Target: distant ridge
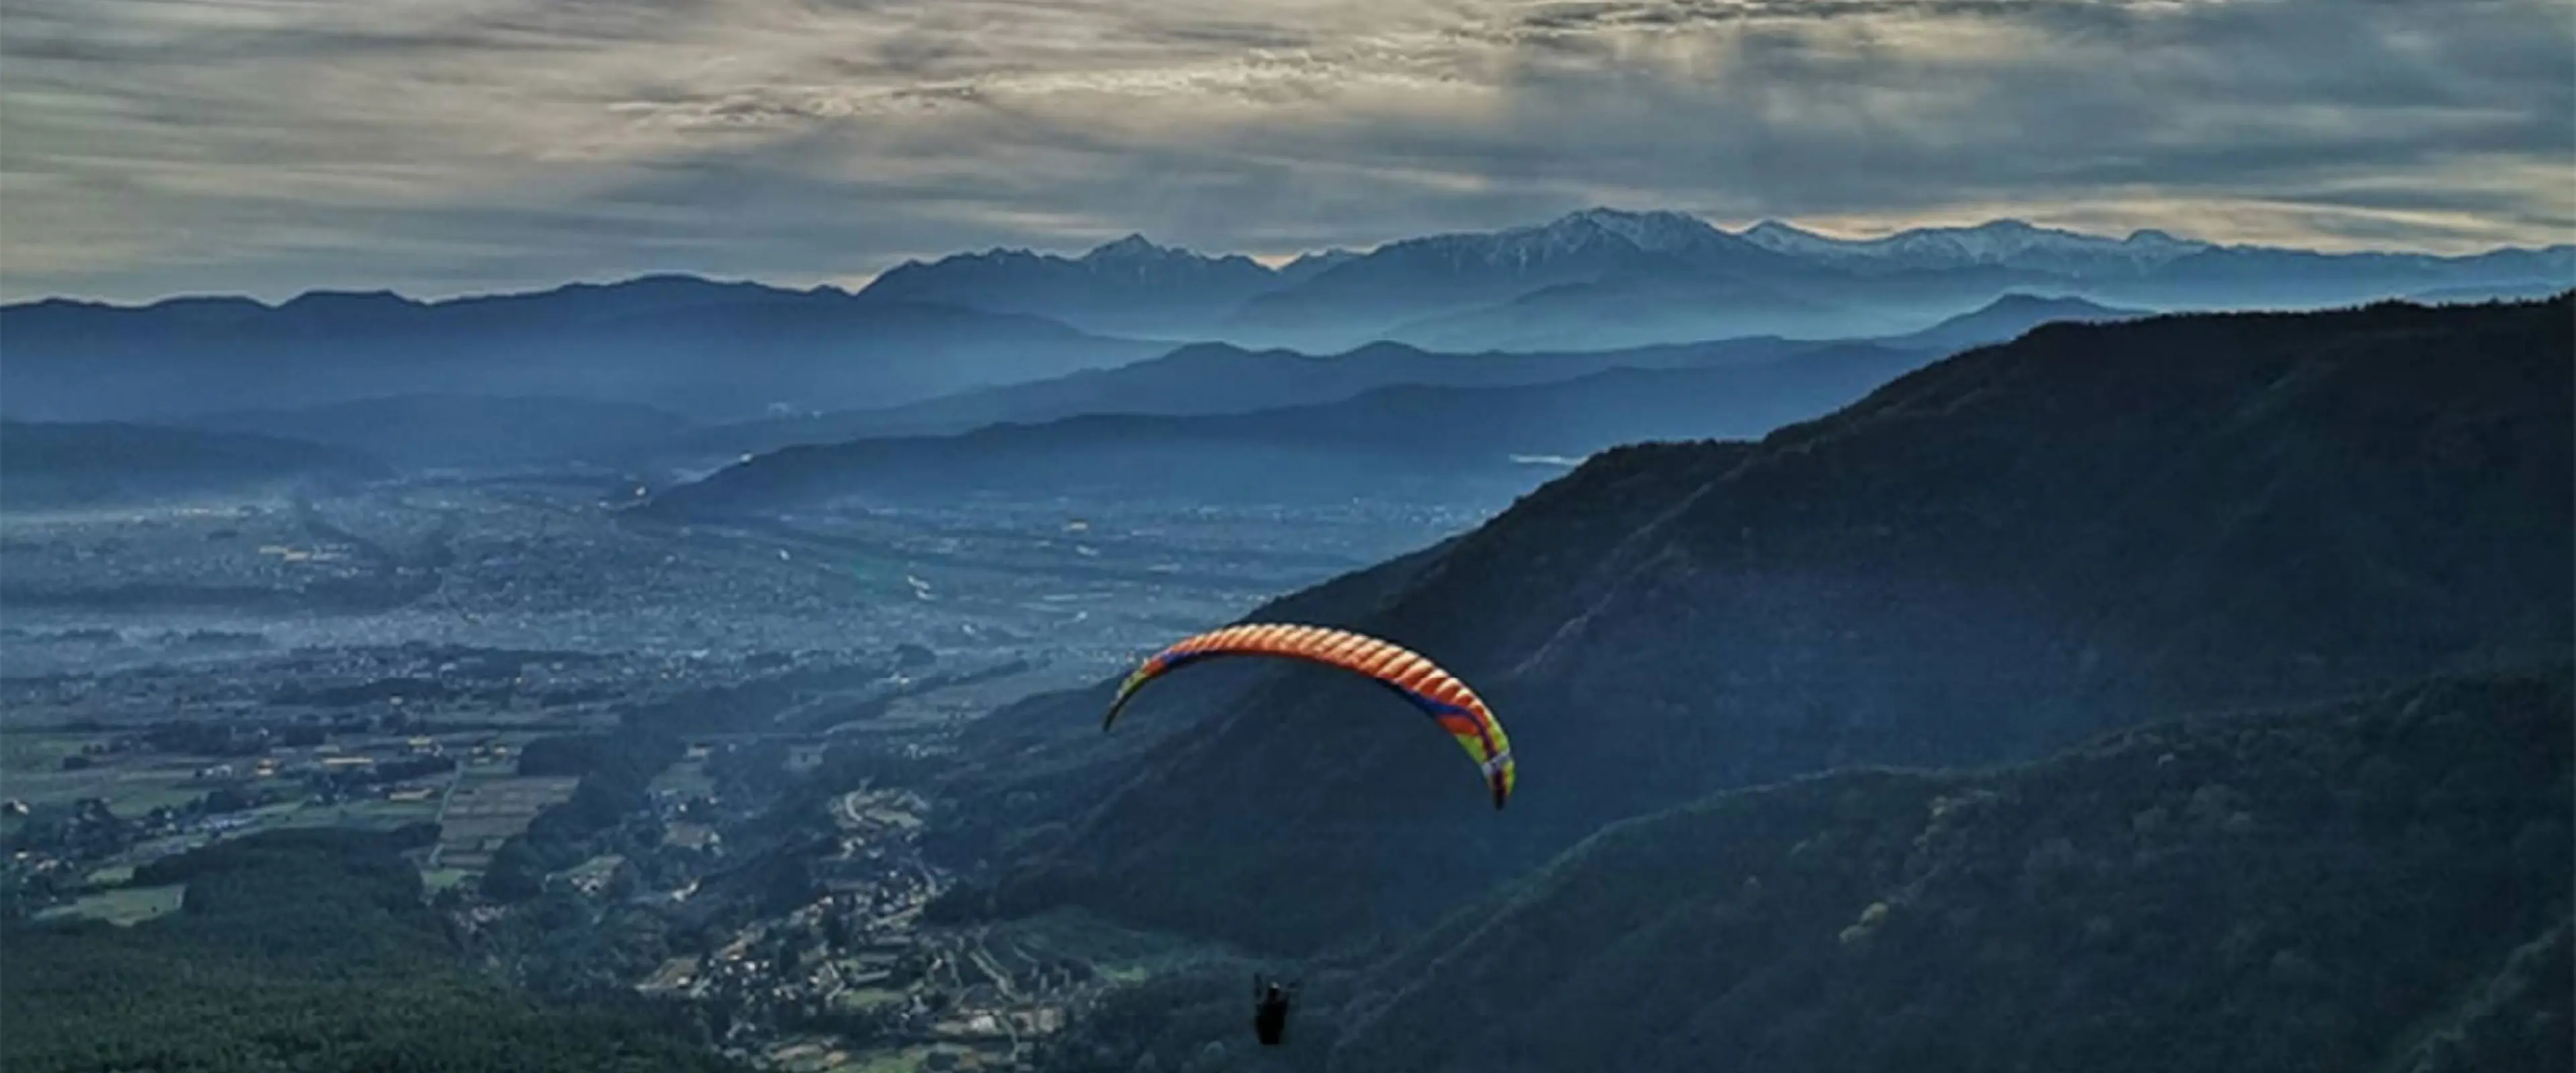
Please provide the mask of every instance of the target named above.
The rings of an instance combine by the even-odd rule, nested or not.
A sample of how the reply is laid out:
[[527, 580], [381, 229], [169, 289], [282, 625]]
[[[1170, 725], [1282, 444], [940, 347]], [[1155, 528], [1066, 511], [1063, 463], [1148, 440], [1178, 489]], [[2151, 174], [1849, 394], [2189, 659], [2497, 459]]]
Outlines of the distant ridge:
[[821, 444], [875, 437], [953, 434], [996, 423], [1039, 423], [1083, 415], [1127, 414], [1176, 416], [1241, 413], [1329, 402], [1394, 385], [1485, 387], [1561, 382], [1614, 368], [1679, 368], [1766, 361], [1830, 345], [1771, 338], [1754, 338], [1609, 351], [1566, 353], [1436, 353], [1396, 343], [1374, 343], [1336, 355], [1310, 355], [1282, 349], [1255, 351], [1219, 343], [1191, 344], [1133, 364], [960, 393], [894, 408], [792, 416], [704, 429], [670, 445], [677, 456], [724, 458], [798, 444]]
[[2151, 311], [2109, 307], [2080, 298], [2040, 296], [2015, 292], [1999, 298], [1990, 305], [1912, 333], [1880, 340], [1883, 344], [1945, 351], [2013, 339], [2042, 324], [2062, 321], [2088, 323], [2135, 319], [2152, 315]]
[[1926, 360], [1920, 352], [1850, 343], [1802, 350], [1768, 360], [1655, 368], [1609, 367], [1546, 382], [1479, 385], [1397, 383], [1326, 402], [1223, 414], [1089, 413], [1026, 424], [998, 423], [958, 435], [872, 438], [792, 447], [755, 457], [655, 497], [647, 512], [673, 518], [759, 515], [854, 501], [944, 500], [980, 493], [1027, 495], [1107, 495], [1129, 500], [1177, 498], [1203, 502], [1330, 503], [1369, 497], [1416, 501], [1458, 494], [1469, 486], [1517, 490], [1536, 484], [1529, 459], [1579, 458], [1626, 441], [1749, 436], [1826, 412]]
[[907, 291], [948, 289], [932, 279], [940, 271], [1039, 265], [1077, 268], [1093, 275], [1159, 279], [1163, 270], [1245, 278], [1258, 274], [1291, 283], [1400, 247], [1446, 247], [1489, 258], [1517, 258], [1584, 245], [1587, 232], [1605, 232], [1648, 252], [1671, 252], [1729, 240], [1788, 256], [1917, 263], [1921, 267], [1946, 268], [2109, 250], [2101, 265], [2126, 269], [2165, 263], [2198, 253], [2285, 254], [2332, 260], [2360, 259], [2412, 264], [2458, 264], [2494, 259], [2519, 262], [2515, 267], [2562, 272], [2576, 262], [2576, 244], [2498, 247], [2483, 253], [2453, 256], [2399, 251], [2364, 251], [2331, 255], [2289, 247], [2222, 244], [2145, 228], [2117, 238], [2003, 218], [1976, 225], [1914, 227], [1876, 238], [1833, 238], [1786, 221], [1766, 219], [1731, 233], [1691, 214], [1665, 210], [1632, 211], [1598, 207], [1574, 211], [1542, 224], [1391, 240], [1372, 247], [1309, 252], [1273, 270], [1242, 254], [1205, 254], [1131, 234], [1070, 256], [1013, 246], [898, 263], [856, 293], [826, 283], [800, 289], [743, 280], [718, 280], [682, 273], [648, 273], [602, 282], [574, 282], [537, 290], [419, 299], [388, 291], [312, 290], [276, 304], [241, 296], [188, 294], [139, 303], [53, 297], [0, 304], [0, 312], [42, 309], [152, 309], [193, 313], [211, 320], [294, 306], [338, 309], [515, 305], [544, 299], [591, 300], [593, 309], [634, 311], [709, 300], [784, 295], [920, 299]]
[[0, 503], [12, 509], [84, 507], [172, 497], [239, 493], [263, 488], [362, 481], [391, 476], [384, 463], [358, 452], [299, 440], [241, 432], [209, 431], [127, 423], [67, 423], [0, 420]]
[[896, 265], [855, 294], [829, 285], [798, 290], [665, 274], [537, 291], [422, 301], [385, 291], [319, 290], [276, 304], [202, 295], [131, 307], [52, 299], [0, 307], [0, 391], [17, 414], [58, 419], [126, 419], [173, 411], [293, 408], [428, 391], [577, 397], [658, 407], [706, 423], [741, 421], [773, 408], [800, 413], [868, 409], [1125, 363], [1196, 341], [1334, 354], [1382, 341], [1442, 352], [1586, 352], [1764, 336], [1835, 340], [1899, 336], [2022, 292], [2141, 311], [2330, 307], [2411, 295], [2458, 297], [2541, 294], [2576, 285], [2576, 245], [2445, 257], [2411, 253], [2338, 253], [2223, 245], [2146, 229], [2117, 239], [2003, 219], [1970, 227], [1919, 228], [1876, 239], [1838, 239], [1773, 220], [1731, 232], [1688, 213], [1589, 208], [1527, 226], [1402, 238], [1368, 249], [1315, 253], [1274, 269], [1240, 253], [1205, 254], [1131, 234], [1073, 256], [1004, 248]]
[[314, 292], [271, 306], [245, 299], [185, 298], [136, 307], [52, 300], [0, 307], [0, 392], [15, 415], [58, 419], [131, 418], [178, 413], [302, 408], [425, 393], [567, 397], [664, 409], [697, 420], [743, 419], [781, 402], [814, 409], [890, 405], [996, 383], [1041, 378], [1140, 358], [1163, 347], [1087, 334], [1043, 318], [928, 302], [864, 299], [830, 287], [798, 291], [677, 276], [651, 276], [609, 285], [578, 284], [539, 292], [422, 302], [389, 293]]

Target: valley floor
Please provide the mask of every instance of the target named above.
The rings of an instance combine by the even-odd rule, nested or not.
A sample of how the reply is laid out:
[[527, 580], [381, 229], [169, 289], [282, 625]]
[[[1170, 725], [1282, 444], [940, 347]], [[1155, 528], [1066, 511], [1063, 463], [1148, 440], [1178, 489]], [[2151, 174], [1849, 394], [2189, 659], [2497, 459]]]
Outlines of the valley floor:
[[[634, 490], [590, 480], [416, 481], [333, 501], [229, 502], [10, 517], [0, 523], [9, 618], [0, 642], [0, 761], [9, 909], [41, 921], [83, 916], [128, 926], [179, 909], [183, 887], [131, 885], [135, 869], [191, 849], [272, 829], [439, 824], [439, 837], [411, 854], [436, 902], [499, 967], [544, 992], [614, 987], [690, 1012], [724, 1052], [754, 1065], [799, 1070], [1008, 1069], [1105, 988], [1173, 960], [1223, 955], [1073, 916], [970, 929], [925, 924], [922, 910], [952, 882], [919, 849], [927, 802], [895, 780], [849, 773], [937, 759], [959, 727], [1022, 695], [1099, 680], [1152, 644], [1241, 615], [1260, 600], [1440, 539], [1475, 523], [1486, 505], [1353, 504], [1337, 512], [1015, 503], [798, 517], [751, 529], [641, 522], [619, 509]], [[583, 812], [585, 770], [530, 767], [532, 742], [649, 733], [677, 735], [684, 749], [614, 816], [588, 816], [572, 861], [544, 870], [536, 898], [494, 898], [481, 882], [543, 816]], [[793, 897], [773, 896], [760, 877], [782, 869]]]

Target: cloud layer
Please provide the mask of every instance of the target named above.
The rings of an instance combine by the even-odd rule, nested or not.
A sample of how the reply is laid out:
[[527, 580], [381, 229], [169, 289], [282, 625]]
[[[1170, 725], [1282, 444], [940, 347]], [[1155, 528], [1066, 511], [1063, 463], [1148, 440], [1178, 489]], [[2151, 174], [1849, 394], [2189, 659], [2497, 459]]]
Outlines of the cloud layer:
[[2555, 0], [475, 0], [0, 0], [0, 293], [134, 297], [235, 290], [275, 297], [322, 285], [444, 294], [672, 269], [796, 282], [861, 279], [903, 258], [995, 244], [1073, 249], [1132, 230], [1195, 246], [1272, 253], [1525, 222], [1587, 204], [1683, 208], [1729, 222], [1771, 216], [1860, 231], [2006, 215], [2103, 230], [2151, 226], [2218, 239], [2448, 249], [2576, 241], [2576, 21]]

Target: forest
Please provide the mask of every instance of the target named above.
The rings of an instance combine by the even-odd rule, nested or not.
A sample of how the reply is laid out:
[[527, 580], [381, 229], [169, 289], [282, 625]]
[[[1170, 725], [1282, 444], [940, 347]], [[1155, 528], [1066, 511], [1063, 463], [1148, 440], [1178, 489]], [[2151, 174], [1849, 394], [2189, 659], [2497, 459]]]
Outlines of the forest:
[[670, 1021], [621, 1003], [543, 1004], [479, 970], [424, 900], [420, 875], [400, 853], [437, 835], [424, 825], [386, 833], [325, 829], [266, 832], [158, 861], [136, 872], [136, 885], [186, 883], [181, 911], [127, 928], [102, 923], [0, 924], [0, 947], [8, 951], [10, 985], [0, 992], [0, 1064], [15, 1073], [111, 1071], [478, 1073], [615, 1070], [624, 1073], [718, 1071], [734, 1068]]

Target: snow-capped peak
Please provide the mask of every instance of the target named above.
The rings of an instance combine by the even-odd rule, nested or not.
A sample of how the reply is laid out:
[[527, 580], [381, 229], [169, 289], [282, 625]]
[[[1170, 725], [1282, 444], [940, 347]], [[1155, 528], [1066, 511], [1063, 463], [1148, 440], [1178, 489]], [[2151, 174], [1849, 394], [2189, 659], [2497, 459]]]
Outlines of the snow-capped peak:
[[1771, 251], [1794, 255], [1830, 254], [1849, 245], [1848, 241], [1829, 238], [1775, 219], [1765, 219], [1746, 229], [1738, 236]]
[[1678, 212], [1661, 210], [1640, 212], [1595, 207], [1568, 214], [1546, 226], [1545, 231], [1559, 234], [1586, 229], [1618, 236], [1639, 248], [1651, 252], [1663, 252], [1697, 247], [1722, 234], [1713, 226], [1695, 217]]
[[1081, 260], [1087, 262], [1154, 260], [1176, 255], [1187, 255], [1187, 251], [1176, 248], [1159, 246], [1138, 233], [1131, 233], [1123, 237], [1101, 245], [1084, 254]]
[[1904, 268], [1947, 268], [1971, 266], [1996, 266], [2082, 272], [2147, 267], [2206, 248], [2207, 244], [2177, 238], [2160, 231], [2137, 231], [2124, 240], [2035, 225], [2017, 219], [2000, 219], [1973, 226], [1915, 228], [1871, 239], [1845, 239], [1816, 234], [1776, 220], [1765, 220], [1744, 230], [1739, 237], [1779, 253], [1834, 261], [1875, 263]]
[[1443, 256], [1498, 265], [1538, 265], [1582, 255], [1641, 251], [1657, 253], [1691, 252], [1734, 243], [1731, 238], [1700, 219], [1681, 213], [1665, 211], [1636, 212], [1593, 207], [1568, 214], [1544, 224], [1520, 226], [1493, 232], [1444, 234], [1396, 243], [1382, 249], [1441, 250]]

